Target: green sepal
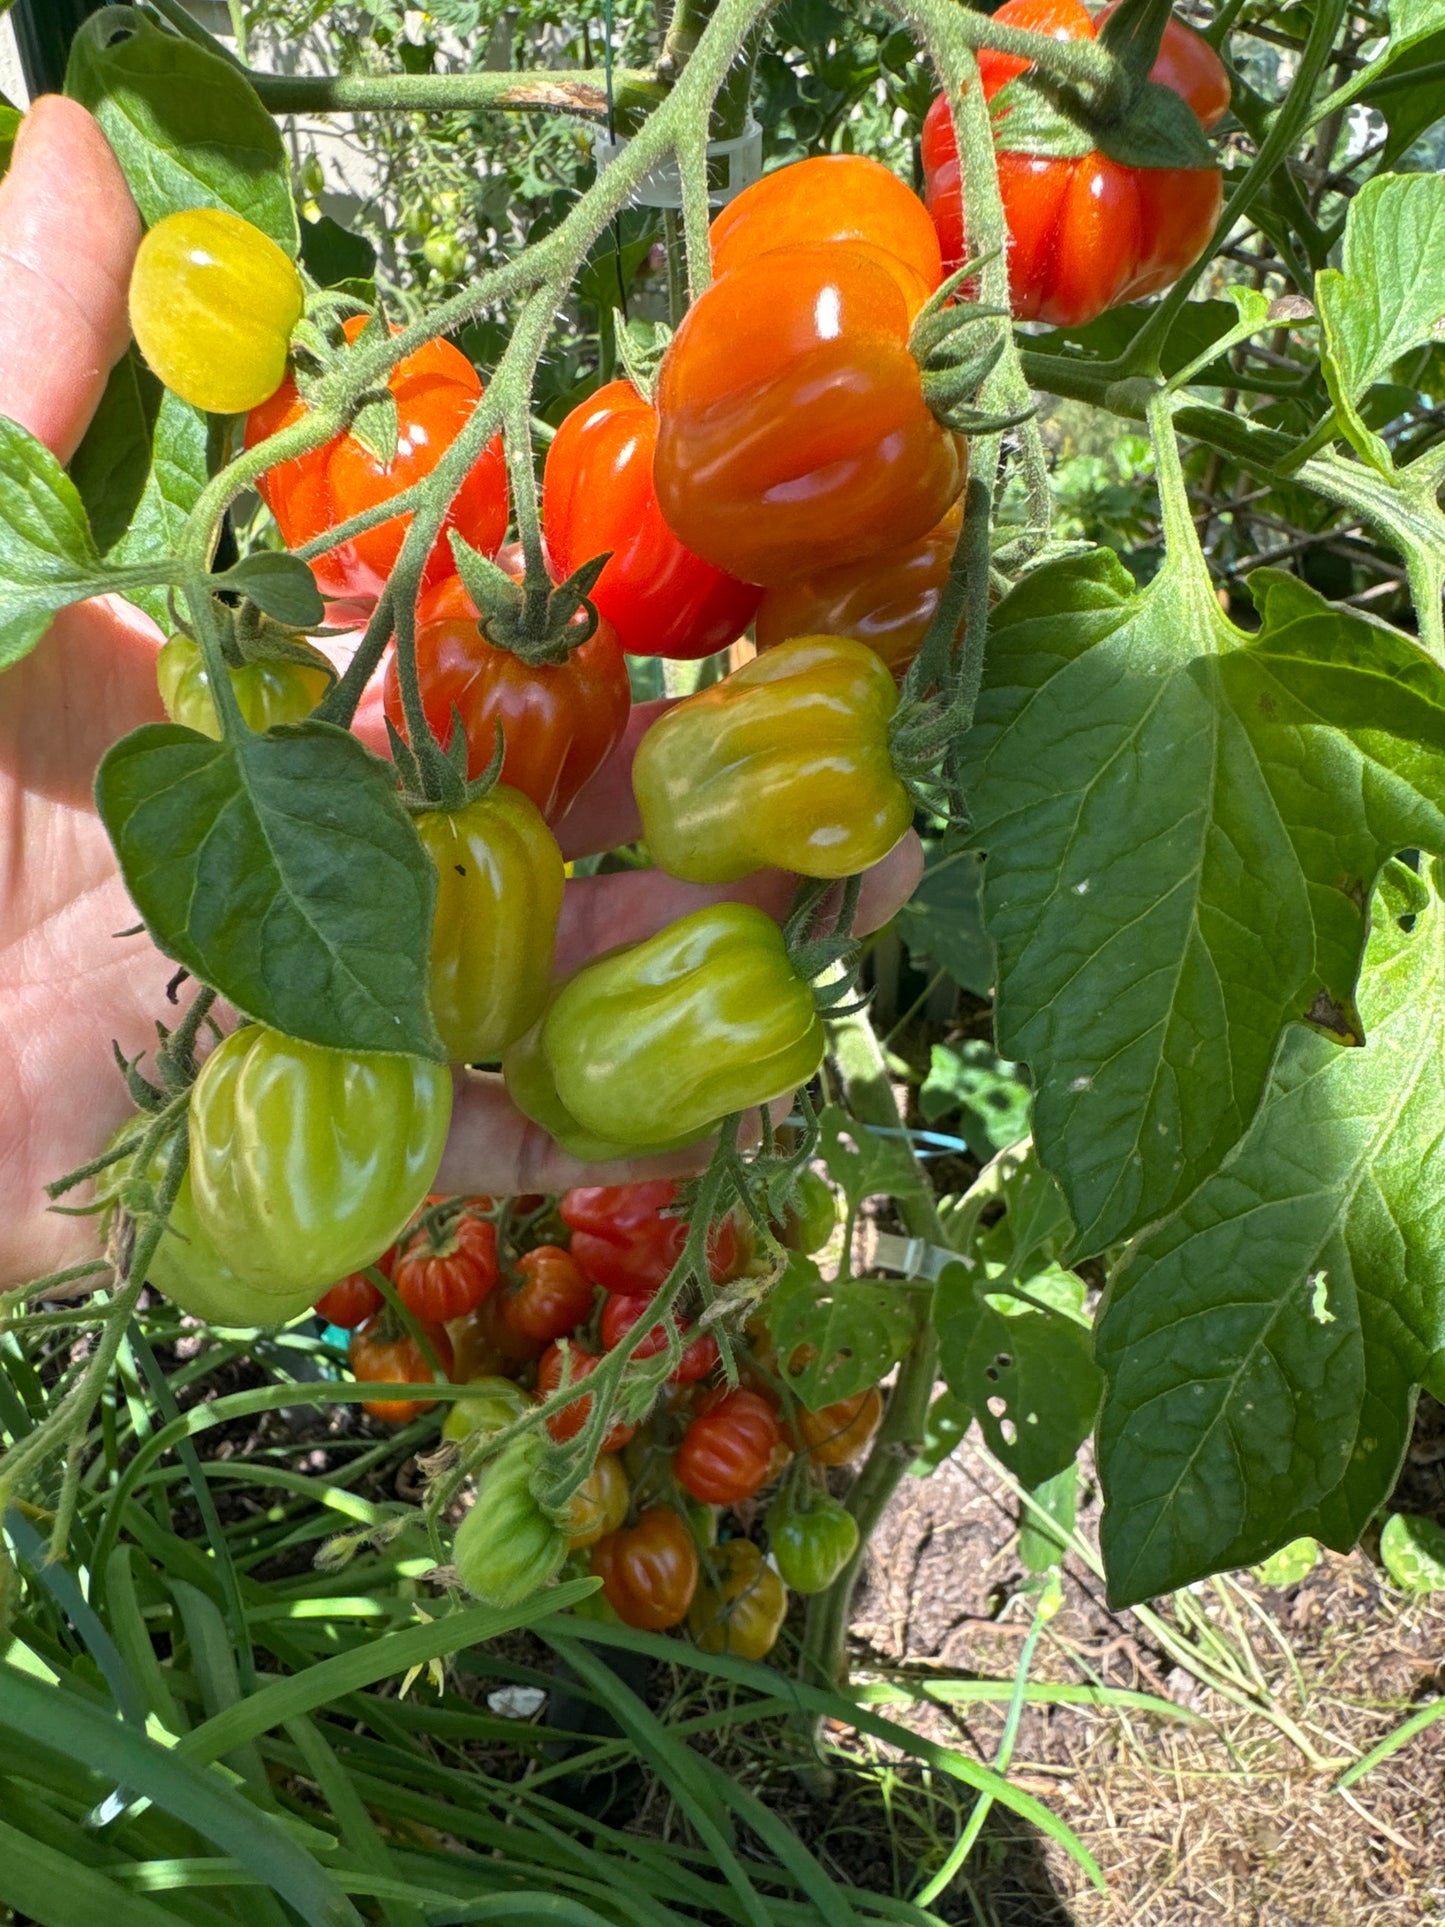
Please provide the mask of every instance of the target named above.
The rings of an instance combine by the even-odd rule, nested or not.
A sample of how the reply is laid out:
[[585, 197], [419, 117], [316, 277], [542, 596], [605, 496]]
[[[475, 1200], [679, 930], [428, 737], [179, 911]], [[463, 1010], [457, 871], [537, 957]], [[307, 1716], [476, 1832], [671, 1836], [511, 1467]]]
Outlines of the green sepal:
[[672, 332], [666, 324], [654, 321], [626, 319], [619, 310], [614, 310], [615, 341], [617, 356], [627, 378], [640, 397], [651, 404], [653, 399], [658, 371]]
[[1123, 114], [1106, 120], [1097, 117], [1080, 98], [1031, 71], [1010, 81], [990, 103], [997, 151], [1079, 160], [1096, 149], [1121, 166], [1145, 169], [1209, 170], [1217, 166], [1216, 156], [1195, 113], [1181, 96], [1159, 83], [1144, 81], [1136, 87]]

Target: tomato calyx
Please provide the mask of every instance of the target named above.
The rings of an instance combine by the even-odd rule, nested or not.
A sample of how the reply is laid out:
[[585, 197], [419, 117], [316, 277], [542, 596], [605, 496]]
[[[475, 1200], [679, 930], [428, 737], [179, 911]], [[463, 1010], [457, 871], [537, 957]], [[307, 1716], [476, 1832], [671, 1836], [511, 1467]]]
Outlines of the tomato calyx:
[[[334, 291], [322, 291], [308, 302], [307, 313], [293, 334], [293, 355], [298, 393], [312, 409], [324, 405], [323, 389], [330, 376], [342, 369], [351, 357], [368, 352], [392, 333], [382, 314], [368, 310], [353, 297]], [[390, 370], [384, 370], [375, 385], [358, 394], [345, 431], [386, 467], [396, 458], [400, 438], [400, 420], [396, 397], [387, 383]], [[365, 314], [365, 325], [350, 339], [344, 332], [344, 320]]]
[[998, 151], [1077, 160], [1096, 150], [1122, 166], [1145, 169], [1202, 170], [1217, 166], [1215, 152], [1188, 103], [1166, 86], [1144, 78], [1131, 84], [1123, 112], [1105, 119], [1073, 89], [1032, 72], [1009, 81], [992, 100], [991, 111]]
[[642, 400], [652, 405], [661, 362], [673, 331], [666, 324], [638, 319], [628, 320], [620, 310], [613, 310], [616, 353], [626, 378]]
[[480, 613], [478, 626], [486, 642], [511, 653], [528, 666], [560, 666], [596, 633], [600, 615], [589, 597], [612, 553], [592, 557], [556, 586], [537, 582], [530, 568], [521, 582], [470, 546], [453, 530], [451, 543], [462, 583]]
[[920, 309], [910, 330], [909, 349], [919, 366], [924, 400], [937, 419], [955, 432], [971, 435], [1002, 433], [1032, 417], [1035, 406], [1004, 416], [975, 406], [982, 385], [1004, 352], [1011, 323], [1010, 310], [957, 298], [996, 254], [971, 258], [945, 280]]

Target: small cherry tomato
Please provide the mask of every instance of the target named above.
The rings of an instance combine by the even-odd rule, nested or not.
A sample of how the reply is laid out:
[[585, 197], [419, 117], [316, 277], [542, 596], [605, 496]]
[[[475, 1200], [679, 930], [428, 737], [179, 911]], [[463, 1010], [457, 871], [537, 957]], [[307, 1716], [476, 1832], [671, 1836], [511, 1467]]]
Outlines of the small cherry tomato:
[[385, 1301], [380, 1290], [363, 1272], [348, 1276], [329, 1288], [315, 1303], [316, 1313], [332, 1325], [349, 1331], [364, 1323], [379, 1310]]
[[474, 1597], [497, 1608], [512, 1605], [546, 1585], [560, 1569], [567, 1555], [566, 1518], [541, 1505], [532, 1486], [546, 1446], [534, 1433], [518, 1437], [480, 1471], [476, 1499], [456, 1531], [452, 1557], [460, 1582]]
[[815, 1253], [827, 1245], [837, 1225], [837, 1201], [830, 1185], [815, 1169], [809, 1167], [802, 1170], [795, 1179], [793, 1196], [789, 1201], [779, 1230], [781, 1242], [791, 1249], [807, 1254]]
[[607, 384], [567, 415], [547, 453], [542, 504], [544, 537], [553, 567], [564, 578], [598, 554], [611, 555], [590, 596], [601, 615], [613, 625], [623, 649], [631, 654], [689, 660], [712, 654], [744, 633], [761, 593], [687, 552], [663, 521], [651, 478], [658, 416], [627, 380]]
[[[500, 780], [529, 797], [549, 823], [557, 823], [621, 738], [630, 710], [631, 694], [624, 656], [611, 624], [599, 619], [595, 632], [560, 664], [528, 666], [516, 655], [487, 641], [478, 626], [476, 610], [459, 579], [453, 576], [422, 597], [417, 609], [416, 658], [424, 709], [430, 726], [444, 744], [451, 738], [453, 706], [458, 710], [468, 741], [468, 776], [479, 776], [493, 760], [500, 721], [505, 745]], [[407, 733], [394, 657], [385, 674], [383, 697], [386, 715], [404, 737]], [[579, 633], [585, 632], [585, 616], [574, 619]]]
[[507, 1286], [499, 1296], [500, 1315], [505, 1325], [522, 1339], [539, 1346], [572, 1333], [591, 1312], [595, 1289], [569, 1252], [555, 1245], [542, 1245], [524, 1254], [516, 1261], [519, 1283]]
[[601, 1540], [592, 1548], [591, 1569], [602, 1581], [603, 1594], [625, 1624], [643, 1630], [662, 1631], [678, 1624], [686, 1617], [698, 1583], [699, 1565], [696, 1546], [686, 1521], [673, 1507], [657, 1506], [645, 1511], [634, 1526], [621, 1528]]
[[742, 1388], [706, 1395], [678, 1447], [674, 1463], [676, 1478], [690, 1494], [708, 1504], [739, 1504], [761, 1489], [768, 1479], [773, 1452], [782, 1434], [774, 1408], [762, 1395]]
[[133, 266], [129, 292], [130, 325], [146, 362], [167, 388], [195, 407], [217, 414], [241, 413], [267, 400], [284, 380], [290, 338], [304, 311], [304, 287], [293, 263], [272, 239], [246, 220], [225, 209], [199, 207], [166, 215], [144, 235]]
[[[611, 1350], [650, 1309], [650, 1298], [608, 1294], [602, 1310], [601, 1337], [605, 1348]], [[669, 1377], [669, 1382], [679, 1384], [692, 1383], [706, 1376], [718, 1362], [719, 1352], [716, 1339], [708, 1332], [688, 1341], [681, 1358]], [[666, 1348], [666, 1335], [662, 1324], [656, 1324], [643, 1338], [632, 1353], [637, 1359], [655, 1356]], [[684, 1338], [691, 1328], [684, 1320], [680, 1328]]]
[[815, 1491], [799, 1503], [786, 1491], [770, 1507], [766, 1520], [771, 1555], [783, 1580], [792, 1591], [806, 1595], [822, 1591], [832, 1584], [856, 1551], [859, 1535], [855, 1516], [834, 1498]]
[[[326, 692], [331, 680], [324, 670], [286, 661], [258, 661], [227, 671], [243, 718], [252, 731], [263, 732], [274, 725], [299, 722], [309, 715]], [[200, 645], [188, 635], [173, 634], [158, 653], [156, 664], [157, 682], [164, 707], [171, 720], [214, 739], [221, 739], [222, 729]]]
[[[352, 1373], [359, 1382], [394, 1383], [435, 1383], [433, 1370], [416, 1340], [409, 1332], [398, 1331], [384, 1312], [352, 1333], [348, 1355]], [[380, 1422], [401, 1426], [436, 1406], [435, 1399], [363, 1401], [363, 1409]], [[441, 1325], [427, 1328], [427, 1335], [444, 1375], [452, 1370], [452, 1349], [445, 1329]]]
[[465, 1379], [487, 1376], [513, 1374], [536, 1360], [543, 1348], [542, 1342], [529, 1339], [514, 1331], [505, 1315], [502, 1291], [495, 1291], [486, 1297], [476, 1311], [452, 1325], [452, 1334], [457, 1354], [458, 1376]]
[[413, 1234], [402, 1247], [393, 1267], [393, 1279], [404, 1304], [420, 1319], [431, 1324], [465, 1316], [476, 1309], [495, 1286], [499, 1277], [496, 1228], [492, 1221], [464, 1213], [437, 1232], [424, 1228]]
[[[572, 1232], [571, 1255], [592, 1280], [609, 1292], [651, 1298], [672, 1270], [683, 1250], [688, 1227], [686, 1218], [664, 1214], [677, 1197], [678, 1185], [666, 1178], [629, 1185], [573, 1188], [561, 1196], [559, 1214]], [[732, 1275], [738, 1248], [736, 1227], [729, 1217], [713, 1227], [709, 1240], [709, 1264], [714, 1283]]]
[[754, 1660], [763, 1658], [775, 1644], [787, 1613], [788, 1595], [784, 1583], [754, 1543], [745, 1539], [729, 1539], [710, 1555], [710, 1569], [699, 1584], [688, 1617], [689, 1633], [702, 1650]]
[[[590, 1375], [601, 1362], [601, 1357], [570, 1341], [565, 1354], [561, 1345], [553, 1342], [544, 1352], [538, 1364], [537, 1393], [539, 1401], [545, 1401], [561, 1389], [565, 1372], [570, 1383], [576, 1384]], [[592, 1402], [590, 1395], [582, 1393], [548, 1418], [546, 1424], [553, 1438], [560, 1443], [570, 1440], [582, 1430], [590, 1417]], [[618, 1420], [610, 1426], [601, 1443], [600, 1451], [613, 1453], [630, 1440], [636, 1429], [635, 1425]]]
[[630, 1489], [620, 1458], [614, 1452], [601, 1452], [585, 1480], [573, 1495], [569, 1513], [569, 1549], [574, 1552], [586, 1550], [621, 1526], [627, 1515]]
[[[478, 1433], [488, 1435], [502, 1430], [532, 1408], [532, 1399], [514, 1380], [492, 1374], [468, 1381], [467, 1397], [451, 1402], [442, 1425], [442, 1436], [448, 1440], [459, 1441]], [[459, 1350], [454, 1357], [453, 1371], [458, 1372]]]
[[882, 1414], [882, 1395], [877, 1387], [872, 1387], [814, 1412], [799, 1408], [795, 1422], [804, 1446], [814, 1463], [827, 1466], [843, 1465], [857, 1458], [866, 1449], [878, 1427]]

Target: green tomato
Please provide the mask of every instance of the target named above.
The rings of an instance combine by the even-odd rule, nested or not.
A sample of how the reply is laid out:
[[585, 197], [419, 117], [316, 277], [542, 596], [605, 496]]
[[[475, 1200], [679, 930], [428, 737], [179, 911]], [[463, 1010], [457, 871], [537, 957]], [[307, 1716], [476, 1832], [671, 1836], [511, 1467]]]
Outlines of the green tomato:
[[831, 1497], [818, 1494], [804, 1507], [796, 1507], [786, 1489], [769, 1509], [766, 1522], [772, 1558], [785, 1584], [797, 1594], [819, 1593], [831, 1585], [855, 1553], [859, 1537], [856, 1519], [845, 1507]]
[[[147, 1281], [185, 1312], [213, 1324], [252, 1327], [283, 1324], [310, 1308], [314, 1293], [261, 1291], [245, 1281], [228, 1265], [197, 1220], [188, 1169], [171, 1208], [166, 1229], [147, 1269]], [[97, 1197], [108, 1205], [103, 1221], [108, 1226], [119, 1190], [134, 1172], [135, 1152], [101, 1171], [96, 1182]], [[145, 1176], [157, 1186], [165, 1176], [166, 1152], [158, 1151], [151, 1159]], [[131, 1136], [137, 1143], [145, 1128], [127, 1124], [117, 1136]]]
[[826, 1246], [837, 1225], [837, 1207], [833, 1190], [817, 1171], [806, 1167], [796, 1178], [793, 1195], [786, 1208], [781, 1230], [781, 1241], [790, 1248], [811, 1255]]
[[189, 1097], [191, 1169], [198, 1220], [247, 1281], [263, 1290], [318, 1294], [334, 1281], [371, 1263], [396, 1240], [431, 1188], [447, 1134], [453, 1096], [447, 1067], [405, 1054], [347, 1053], [306, 1043], [253, 1024], [228, 1036], [208, 1057]]
[[452, 1560], [464, 1588], [485, 1604], [502, 1607], [516, 1603], [544, 1587], [560, 1569], [568, 1553], [568, 1538], [563, 1519], [542, 1505], [533, 1492], [533, 1479], [545, 1452], [545, 1440], [535, 1435], [522, 1435], [481, 1471], [477, 1498], [456, 1531]]
[[[296, 723], [308, 716], [328, 689], [330, 679], [324, 670], [290, 662], [258, 661], [228, 672], [242, 716], [251, 729], [260, 733], [277, 724]], [[218, 740], [222, 732], [201, 647], [193, 638], [179, 634], [170, 637], [159, 653], [156, 666], [158, 686], [170, 720]]]
[[144, 358], [165, 386], [195, 407], [217, 414], [243, 413], [270, 397], [284, 378], [290, 339], [304, 311], [304, 287], [294, 265], [278, 245], [252, 224], [224, 209], [196, 208], [165, 216], [143, 237], [132, 273], [129, 295], [130, 324]]
[[452, 1402], [442, 1426], [442, 1437], [459, 1442], [477, 1433], [488, 1435], [502, 1430], [531, 1408], [532, 1401], [528, 1394], [512, 1380], [496, 1376], [487, 1376], [470, 1381], [467, 1397]]
[[426, 237], [422, 251], [425, 259], [435, 271], [448, 279], [459, 279], [464, 275], [467, 264], [467, 251], [459, 236], [445, 229], [435, 229]]
[[[540, 1020], [507, 1049], [503, 1059], [503, 1075], [509, 1097], [526, 1118], [542, 1127], [553, 1140], [572, 1157], [584, 1162], [610, 1162], [628, 1159], [635, 1154], [635, 1146], [602, 1137], [585, 1129], [563, 1104], [558, 1094], [555, 1079], [542, 1047]], [[707, 1134], [703, 1130], [651, 1147], [659, 1151], [685, 1148]]]

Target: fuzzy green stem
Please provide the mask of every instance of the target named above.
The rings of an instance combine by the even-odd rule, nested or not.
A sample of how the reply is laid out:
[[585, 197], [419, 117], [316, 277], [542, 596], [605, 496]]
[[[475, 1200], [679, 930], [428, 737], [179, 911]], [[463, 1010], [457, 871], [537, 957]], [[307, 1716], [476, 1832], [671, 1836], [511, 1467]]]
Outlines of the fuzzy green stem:
[[[480, 71], [433, 74], [283, 75], [251, 72], [248, 77], [264, 105], [274, 114], [329, 114], [508, 111], [573, 114], [604, 122], [608, 111], [607, 92], [594, 75], [584, 71], [521, 71]], [[614, 69], [614, 96], [619, 114], [643, 112], [662, 101], [664, 90], [654, 71], [645, 69]]]

